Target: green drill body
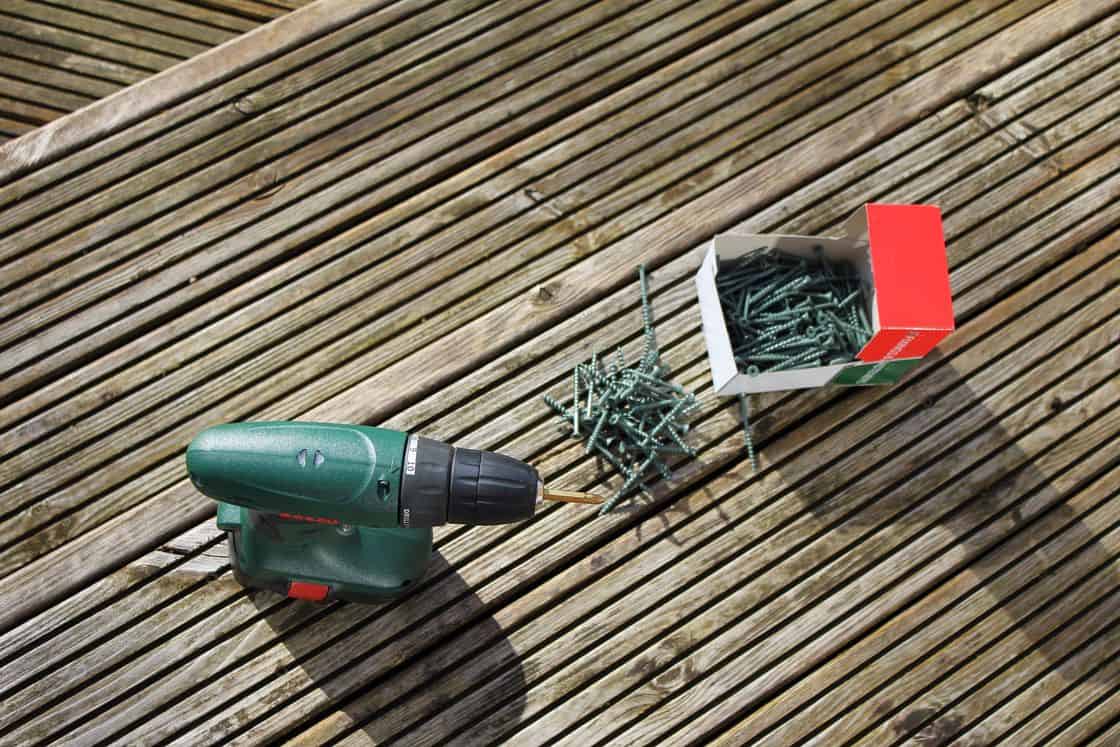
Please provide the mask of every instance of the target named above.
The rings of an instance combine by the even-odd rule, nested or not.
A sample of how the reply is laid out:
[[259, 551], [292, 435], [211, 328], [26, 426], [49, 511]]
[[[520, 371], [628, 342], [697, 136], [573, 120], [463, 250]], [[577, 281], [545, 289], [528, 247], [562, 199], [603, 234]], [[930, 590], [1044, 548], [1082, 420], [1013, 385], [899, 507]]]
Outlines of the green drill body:
[[337, 523], [380, 528], [400, 527], [399, 506], [402, 473], [408, 434], [376, 427], [295, 422], [229, 423], [203, 431], [187, 451], [187, 466], [196, 487], [210, 497], [237, 504], [248, 509], [276, 514], [332, 520]]
[[229, 534], [231, 563], [241, 583], [319, 602], [335, 598], [369, 603], [401, 595], [422, 576], [432, 554], [432, 527], [446, 523], [495, 524], [530, 519], [543, 489], [536, 470], [521, 461], [491, 452], [459, 448], [413, 434], [370, 426], [293, 422], [260, 422], [219, 425], [201, 432], [187, 449], [186, 460], [191, 480], [200, 491], [218, 501], [218, 527]]

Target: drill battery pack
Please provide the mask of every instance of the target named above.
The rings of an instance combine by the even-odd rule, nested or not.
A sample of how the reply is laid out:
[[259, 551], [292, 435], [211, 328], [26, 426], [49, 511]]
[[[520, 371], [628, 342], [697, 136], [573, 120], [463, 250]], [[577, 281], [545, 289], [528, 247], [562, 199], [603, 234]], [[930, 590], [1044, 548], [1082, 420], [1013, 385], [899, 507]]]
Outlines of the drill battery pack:
[[245, 586], [270, 590], [286, 596], [320, 602], [343, 600], [361, 603], [378, 603], [407, 594], [422, 577], [432, 555], [432, 530], [428, 528], [374, 528], [350, 526], [328, 519], [280, 513], [265, 513], [218, 501], [217, 525], [227, 533], [231, 564], [237, 580]]

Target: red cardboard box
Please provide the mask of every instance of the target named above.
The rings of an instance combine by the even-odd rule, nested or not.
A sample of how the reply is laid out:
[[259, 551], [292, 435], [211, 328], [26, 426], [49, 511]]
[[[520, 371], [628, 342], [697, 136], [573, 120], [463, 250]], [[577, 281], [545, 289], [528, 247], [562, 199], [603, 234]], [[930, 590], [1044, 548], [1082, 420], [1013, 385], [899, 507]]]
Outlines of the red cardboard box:
[[[940, 210], [931, 205], [866, 204], [847, 221], [841, 237], [740, 234], [718, 234], [703, 249], [703, 260], [696, 279], [704, 332], [716, 393], [724, 395], [813, 387], [831, 383], [843, 385], [889, 384], [897, 381], [955, 328]], [[730, 339], [716, 287], [720, 259], [733, 259], [761, 247], [811, 257], [819, 245], [828, 257], [851, 261], [862, 275], [873, 335], [851, 363], [748, 375], [739, 371], [732, 355]]]

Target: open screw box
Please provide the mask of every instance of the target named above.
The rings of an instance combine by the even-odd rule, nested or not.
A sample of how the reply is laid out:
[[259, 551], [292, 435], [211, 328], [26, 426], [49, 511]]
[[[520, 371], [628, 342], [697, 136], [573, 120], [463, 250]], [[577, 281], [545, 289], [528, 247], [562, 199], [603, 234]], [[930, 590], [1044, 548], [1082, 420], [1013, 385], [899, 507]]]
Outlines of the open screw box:
[[[945, 247], [939, 207], [927, 205], [866, 204], [847, 221], [841, 237], [740, 234], [718, 234], [702, 248], [703, 260], [696, 278], [703, 328], [716, 394], [731, 395], [822, 386], [826, 384], [855, 385], [888, 384], [897, 381], [954, 329], [954, 324]], [[851, 262], [862, 277], [872, 334], [853, 362], [750, 374], [740, 371], [733, 354], [730, 336], [716, 284], [721, 261], [735, 260], [761, 248], [812, 258], [821, 250], [827, 258]]]

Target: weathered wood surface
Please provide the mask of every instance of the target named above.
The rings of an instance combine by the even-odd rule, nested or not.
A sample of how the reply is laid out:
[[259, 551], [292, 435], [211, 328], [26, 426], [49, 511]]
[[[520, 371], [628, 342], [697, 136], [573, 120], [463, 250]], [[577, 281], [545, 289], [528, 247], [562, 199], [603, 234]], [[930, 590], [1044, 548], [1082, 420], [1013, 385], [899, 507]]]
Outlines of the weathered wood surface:
[[309, 1], [261, 2], [226, 0], [104, 0], [6, 0], [0, 7], [0, 143], [12, 139], [148, 76], [234, 38]]
[[[0, 549], [0, 743], [409, 742], [835, 744], [1109, 743], [1118, 727], [1120, 580], [1120, 131], [1116, 127], [1120, 3], [1058, 2], [755, 2], [319, 2], [0, 148], [0, 346]], [[641, 347], [633, 267], [648, 262], [660, 340], [677, 379], [703, 394], [693, 436], [702, 456], [632, 509], [604, 518], [556, 507], [526, 525], [438, 531], [439, 558], [415, 596], [383, 607], [313, 606], [237, 587], [207, 504], [183, 478], [182, 448], [201, 426], [232, 419], [295, 417], [381, 423], [530, 458], [555, 483], [607, 490], [614, 485], [552, 421], [539, 395], [565, 393], [569, 367], [597, 350]], [[749, 473], [734, 408], [711, 396], [692, 283], [696, 245], [720, 229], [826, 232], [866, 199], [942, 204], [959, 330], [900, 387], [774, 394], [757, 398], [760, 473]], [[198, 4], [248, 20], [273, 3], [226, 0]], [[143, 6], [201, 23], [171, 0]], [[100, 17], [111, 21], [124, 0], [102, 0]]]

